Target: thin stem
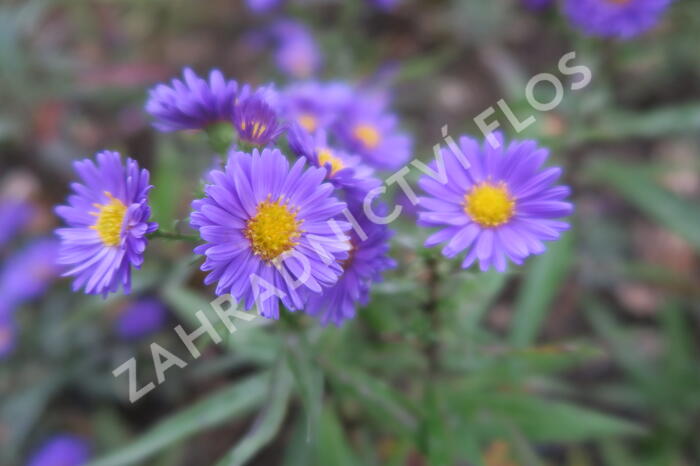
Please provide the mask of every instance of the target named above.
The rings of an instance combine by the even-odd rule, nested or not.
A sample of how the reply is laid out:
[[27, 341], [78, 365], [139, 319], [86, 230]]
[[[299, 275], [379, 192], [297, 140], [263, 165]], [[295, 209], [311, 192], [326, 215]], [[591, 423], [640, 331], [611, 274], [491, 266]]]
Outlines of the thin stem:
[[166, 232], [161, 230], [157, 230], [150, 235], [151, 238], [163, 239], [168, 240], [175, 240], [192, 242], [196, 242], [201, 241], [199, 237], [195, 235], [188, 235], [171, 232]]
[[428, 275], [427, 279], [429, 292], [428, 298], [423, 305], [423, 310], [429, 320], [429, 327], [428, 334], [423, 342], [423, 351], [427, 364], [423, 397], [423, 403], [425, 410], [422, 415], [421, 423], [418, 433], [418, 443], [420, 451], [428, 458], [432, 458], [434, 450], [438, 448], [434, 443], [434, 436], [430, 434], [435, 418], [441, 416], [437, 392], [437, 383], [440, 376], [440, 352], [439, 334], [440, 324], [439, 308], [440, 300], [440, 275], [438, 269], [438, 261], [433, 257], [428, 257], [426, 261], [426, 267]]

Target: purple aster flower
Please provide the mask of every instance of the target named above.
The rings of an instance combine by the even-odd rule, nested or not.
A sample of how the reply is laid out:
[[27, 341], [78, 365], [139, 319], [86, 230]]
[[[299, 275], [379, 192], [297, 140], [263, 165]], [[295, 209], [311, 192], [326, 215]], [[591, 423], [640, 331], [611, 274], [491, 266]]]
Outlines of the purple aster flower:
[[50, 283], [56, 278], [59, 272], [57, 262], [59, 243], [54, 239], [41, 239], [29, 245], [19, 252], [10, 257], [4, 265], [0, 274], [0, 294], [5, 302], [15, 306], [41, 295], [45, 292]]
[[551, 5], [552, 4], [554, 0], [522, 0], [522, 2], [526, 7], [530, 9], [537, 10], [543, 9]]
[[374, 170], [362, 163], [361, 158], [331, 147], [328, 142], [326, 130], [320, 130], [312, 135], [298, 125], [294, 125], [290, 130], [289, 137], [290, 148], [299, 156], [304, 157], [314, 166], [324, 168], [326, 172], [327, 179], [336, 187], [343, 190], [350, 198], [361, 200], [372, 189], [382, 184], [374, 175]]
[[624, 39], [629, 39], [645, 32], [656, 25], [672, 0], [566, 0], [564, 10], [569, 19], [584, 32], [590, 35], [604, 37], [614, 37]]
[[257, 14], [263, 14], [278, 8], [282, 4], [282, 0], [246, 0], [246, 5], [248, 6], [249, 10]]
[[84, 287], [86, 293], [107, 295], [118, 290], [121, 283], [126, 293], [130, 291], [131, 267], [140, 268], [147, 243], [147, 235], [157, 230], [157, 224], [149, 221], [151, 213], [147, 196], [151, 188], [148, 171], [139, 167], [136, 161], [129, 158], [124, 165], [118, 152], [105, 151], [96, 154], [97, 164], [88, 159], [73, 164], [83, 183], [72, 183], [74, 194], [68, 197], [68, 205], [56, 207], [56, 213], [66, 221], [67, 226], [56, 231], [61, 240], [58, 263], [70, 267], [62, 276], [76, 276], [73, 286], [75, 291]]
[[379, 225], [367, 219], [362, 210], [361, 203], [350, 211], [357, 222], [350, 235], [351, 248], [348, 259], [342, 261], [343, 273], [337, 283], [320, 294], [310, 296], [306, 309], [307, 313], [318, 317], [323, 326], [332, 323], [339, 327], [344, 321], [354, 318], [358, 305], [365, 306], [369, 303], [370, 290], [372, 283], [381, 281], [383, 271], [396, 267], [396, 262], [387, 255], [389, 248], [389, 240], [394, 234], [386, 225]]
[[321, 84], [315, 81], [308, 81], [293, 84], [284, 90], [281, 101], [284, 114], [288, 120], [298, 124], [307, 131], [312, 133], [320, 129], [328, 128], [341, 116], [343, 111], [353, 99], [354, 89], [346, 83], [334, 82]]
[[210, 272], [205, 281], [206, 285], [217, 282], [216, 295], [230, 293], [249, 310], [255, 302], [260, 314], [268, 318], [278, 319], [280, 299], [289, 310], [301, 309], [309, 292], [318, 293], [335, 282], [342, 271], [339, 261], [347, 258], [348, 238], [343, 232], [351, 228], [347, 222], [331, 222], [347, 205], [332, 197], [333, 186], [323, 182], [326, 170], [313, 167], [304, 169], [305, 159], [299, 159], [292, 167], [278, 149], [265, 149], [261, 153], [254, 149], [252, 155], [242, 152], [232, 152], [224, 171], [213, 171], [210, 176], [215, 181], [205, 188], [206, 195], [204, 199], [194, 201], [191, 223], [207, 243], [196, 248], [194, 252], [207, 256], [201, 270]]
[[27, 202], [15, 199], [4, 199], [0, 201], [0, 248], [13, 239], [15, 235], [25, 227], [31, 220], [34, 214], [34, 208]]
[[209, 80], [201, 79], [191, 68], [184, 68], [183, 73], [183, 80], [173, 79], [170, 86], [163, 84], [156, 85], [149, 93], [149, 98], [145, 107], [146, 111], [155, 118], [154, 127], [161, 131], [166, 132], [181, 130], [194, 130], [203, 129], [212, 124], [230, 120], [236, 100], [244, 90], [240, 90], [236, 81], [226, 80], [221, 72], [215, 69], [210, 72]]
[[4, 359], [11, 354], [15, 347], [16, 343], [16, 337], [17, 331], [12, 310], [4, 304], [0, 304], [0, 360]]
[[379, 96], [367, 94], [363, 98], [359, 98], [347, 109], [335, 128], [337, 135], [350, 150], [361, 155], [367, 164], [378, 169], [393, 169], [398, 168], [408, 161], [411, 154], [411, 140], [409, 136], [398, 129], [398, 118], [393, 114], [386, 112], [384, 99]]
[[369, 3], [378, 8], [385, 11], [390, 11], [397, 7], [401, 2], [403, 0], [369, 0]]
[[86, 441], [79, 437], [72, 435], [65, 434], [55, 436], [51, 438], [40, 447], [32, 456], [28, 463], [28, 466], [80, 466], [88, 462], [90, 454], [90, 449]]
[[320, 49], [310, 30], [305, 26], [299, 22], [287, 20], [283, 20], [275, 24], [272, 29], [277, 41], [278, 45], [275, 58], [276, 64], [281, 71], [292, 78], [303, 79], [311, 77], [320, 69], [322, 60]]
[[519, 266], [530, 254], [541, 254], [546, 250], [543, 241], [556, 240], [570, 225], [554, 219], [568, 216], [573, 210], [572, 204], [564, 200], [570, 193], [569, 187], [553, 185], [562, 173], [561, 167], [541, 168], [550, 153], [547, 149], [539, 148], [535, 141], [513, 141], [506, 148], [500, 133], [495, 133], [502, 145], [496, 150], [487, 141], [481, 148], [476, 140], [462, 136], [459, 141], [460, 155], [449, 149], [443, 149], [444, 169], [439, 171], [437, 163], [433, 162], [433, 169], [447, 178], [437, 179], [423, 175], [418, 184], [430, 196], [420, 198], [419, 225], [443, 228], [426, 239], [425, 247], [432, 247], [447, 241], [442, 253], [449, 259], [464, 251], [468, 251], [461, 267], [468, 268], [477, 258], [483, 272], [493, 267], [502, 273], [507, 267], [507, 258]]
[[167, 316], [167, 312], [165, 307], [162, 302], [157, 299], [151, 298], [146, 298], [133, 302], [121, 311], [115, 323], [115, 331], [122, 339], [127, 340], [136, 339], [156, 332], [162, 328], [165, 323]]
[[237, 131], [239, 139], [247, 143], [259, 146], [265, 146], [271, 143], [284, 132], [285, 127], [280, 122], [274, 101], [276, 94], [267, 87], [257, 91], [237, 104], [233, 116], [233, 124]]

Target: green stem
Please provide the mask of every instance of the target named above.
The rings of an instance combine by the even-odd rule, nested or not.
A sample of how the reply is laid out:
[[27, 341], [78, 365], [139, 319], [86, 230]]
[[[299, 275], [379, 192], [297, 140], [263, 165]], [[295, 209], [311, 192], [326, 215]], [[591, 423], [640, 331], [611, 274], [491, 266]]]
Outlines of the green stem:
[[226, 154], [228, 150], [232, 145], [235, 139], [236, 133], [231, 123], [224, 122], [222, 123], [217, 123], [209, 126], [206, 130], [208, 141], [211, 148], [218, 154]]
[[171, 232], [166, 232], [161, 230], [157, 230], [150, 235], [151, 238], [163, 239], [168, 240], [175, 240], [193, 242], [199, 242], [200, 238], [195, 235], [188, 235]]

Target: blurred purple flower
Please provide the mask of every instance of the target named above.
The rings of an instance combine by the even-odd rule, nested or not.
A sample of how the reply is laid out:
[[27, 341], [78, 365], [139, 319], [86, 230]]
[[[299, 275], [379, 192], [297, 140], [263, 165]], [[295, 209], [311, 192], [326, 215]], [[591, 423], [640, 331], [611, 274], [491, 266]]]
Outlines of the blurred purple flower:
[[26, 466], [80, 466], [88, 462], [90, 454], [90, 450], [86, 441], [79, 437], [67, 434], [53, 436], [39, 448], [31, 457]]
[[282, 106], [285, 117], [290, 121], [299, 124], [302, 128], [311, 133], [321, 129], [328, 129], [342, 113], [343, 109], [352, 101], [354, 91], [351, 86], [343, 82], [320, 83], [315, 81], [308, 81], [292, 84], [282, 92]]
[[194, 130], [203, 129], [214, 123], [230, 120], [233, 114], [233, 108], [237, 99], [247, 92], [247, 88], [239, 89], [238, 83], [233, 80], [226, 80], [221, 71], [215, 69], [210, 72], [208, 81], [199, 77], [192, 69], [186, 67], [183, 71], [183, 80], [173, 79], [170, 85], [159, 84], [150, 90], [145, 109], [155, 119], [153, 126], [161, 131], [167, 132], [181, 130]]
[[381, 282], [383, 271], [396, 267], [396, 262], [387, 255], [389, 248], [389, 241], [394, 233], [385, 225], [379, 225], [367, 219], [362, 208], [362, 203], [351, 207], [351, 212], [359, 224], [361, 233], [365, 235], [363, 239], [354, 228], [350, 233], [351, 248], [348, 259], [342, 261], [343, 273], [336, 284], [325, 290], [320, 294], [311, 295], [305, 309], [310, 315], [317, 316], [323, 325], [331, 323], [339, 326], [347, 320], [355, 317], [357, 307], [368, 305], [371, 287], [374, 282]]
[[301, 23], [289, 20], [283, 20], [275, 24], [272, 29], [278, 45], [275, 60], [280, 71], [293, 78], [304, 79], [313, 76], [320, 69], [322, 61], [322, 55], [318, 45], [310, 30]]
[[522, 2], [526, 7], [534, 10], [543, 9], [553, 4], [554, 0], [522, 0]]
[[13, 239], [15, 235], [23, 229], [31, 220], [34, 214], [34, 209], [32, 205], [27, 202], [15, 199], [4, 199], [0, 201], [0, 248]]
[[115, 323], [115, 331], [122, 339], [127, 340], [136, 339], [156, 332], [162, 328], [166, 321], [167, 315], [167, 311], [162, 302], [154, 298], [145, 298], [136, 301], [127, 306], [119, 315]]
[[572, 214], [573, 205], [566, 200], [571, 191], [569, 187], [555, 184], [563, 170], [558, 167], [542, 168], [549, 154], [549, 150], [538, 147], [535, 141], [513, 141], [507, 146], [500, 133], [494, 133], [501, 146], [494, 149], [488, 139], [482, 144], [466, 136], [460, 137], [458, 154], [447, 148], [443, 149], [443, 167], [439, 170], [436, 162], [431, 163], [433, 170], [444, 173], [444, 181], [425, 175], [420, 178], [419, 185], [428, 195], [419, 199], [419, 226], [442, 228], [426, 240], [425, 247], [433, 247], [441, 243], [447, 243], [441, 252], [445, 257], [452, 258], [466, 251], [461, 267], [467, 269], [478, 259], [482, 272], [494, 268], [500, 272], [506, 271], [509, 260], [520, 266], [529, 255], [544, 253], [546, 248], [543, 242], [558, 240], [562, 232], [570, 228], [569, 224], [558, 219]]
[[75, 162], [74, 167], [82, 182], [71, 184], [75, 194], [68, 196], [68, 205], [57, 206], [56, 212], [66, 223], [68, 227], [55, 230], [61, 241], [58, 263], [70, 267], [63, 275], [76, 277], [72, 287], [74, 291], [84, 287], [86, 294], [106, 294], [117, 291], [121, 284], [127, 294], [131, 289], [131, 267], [140, 268], [148, 241], [147, 235], [155, 231], [158, 224], [149, 221], [151, 212], [148, 202], [148, 193], [152, 187], [149, 183], [149, 171], [140, 168], [137, 162], [129, 158], [123, 164], [119, 152], [104, 151], [96, 154], [97, 164], [89, 159]]
[[43, 295], [50, 283], [59, 275], [59, 268], [57, 262], [59, 243], [53, 239], [42, 239], [30, 244], [20, 251], [9, 258], [0, 272], [0, 295], [6, 304], [14, 307], [25, 301]]
[[272, 142], [283, 133], [285, 127], [280, 123], [278, 114], [277, 107], [269, 96], [270, 92], [267, 87], [257, 91], [240, 102], [236, 106], [233, 117], [233, 123], [241, 140], [247, 143], [259, 146], [265, 146]]
[[369, 3], [378, 8], [385, 11], [390, 11], [397, 7], [403, 0], [369, 0]]
[[400, 130], [397, 116], [385, 110], [386, 102], [383, 94], [366, 93], [361, 96], [357, 96], [347, 109], [343, 112], [343, 116], [334, 127], [337, 135], [350, 151], [360, 154], [368, 165], [378, 169], [395, 169], [407, 162], [411, 155], [412, 147], [411, 138], [405, 133]]
[[570, 21], [588, 35], [604, 37], [612, 37], [624, 39], [629, 39], [642, 34], [656, 25], [673, 0], [566, 0], [564, 10]]
[[283, 0], [246, 0], [246, 3], [250, 11], [251, 11], [257, 14], [263, 14], [278, 8], [282, 4]]

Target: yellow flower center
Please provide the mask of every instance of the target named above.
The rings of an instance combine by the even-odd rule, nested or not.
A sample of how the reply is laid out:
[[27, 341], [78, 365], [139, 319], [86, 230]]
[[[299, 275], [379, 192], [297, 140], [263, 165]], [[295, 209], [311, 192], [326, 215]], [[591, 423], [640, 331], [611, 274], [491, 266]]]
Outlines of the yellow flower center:
[[317, 128], [317, 119], [312, 115], [307, 113], [303, 113], [298, 118], [298, 122], [303, 128], [309, 132], [314, 132]]
[[[257, 139], [261, 137], [264, 132], [267, 128], [267, 126], [260, 122], [256, 121], [252, 123], [252, 127], [251, 136], [253, 139]], [[243, 120], [241, 123], [241, 128], [244, 132], [247, 127], [247, 123]]]
[[485, 182], [473, 187], [465, 196], [464, 211], [476, 222], [484, 227], [495, 227], [503, 224], [509, 221], [513, 216], [515, 212], [515, 201], [510, 194], [505, 183], [502, 182], [497, 185]]
[[91, 228], [97, 231], [98, 235], [105, 246], [116, 246], [120, 244], [121, 240], [121, 233], [124, 219], [127, 209], [126, 205], [116, 198], [109, 192], [105, 191], [105, 195], [110, 199], [106, 204], [93, 204], [93, 206], [99, 210], [96, 212], [90, 212], [90, 214], [97, 217], [97, 221]]
[[322, 167], [329, 163], [331, 165], [331, 169], [330, 174], [332, 176], [340, 170], [344, 168], [342, 160], [334, 156], [331, 150], [327, 148], [319, 149], [318, 156], [319, 163]]
[[374, 126], [366, 124], [360, 124], [355, 127], [353, 133], [354, 137], [360, 141], [367, 149], [374, 149], [379, 145], [381, 137], [378, 131]]
[[272, 261], [298, 244], [297, 240], [301, 234], [300, 226], [302, 222], [296, 219], [297, 212], [279, 199], [273, 202], [269, 200], [258, 203], [256, 215], [248, 221], [244, 233], [246, 237], [250, 242], [254, 253], [266, 261]]

